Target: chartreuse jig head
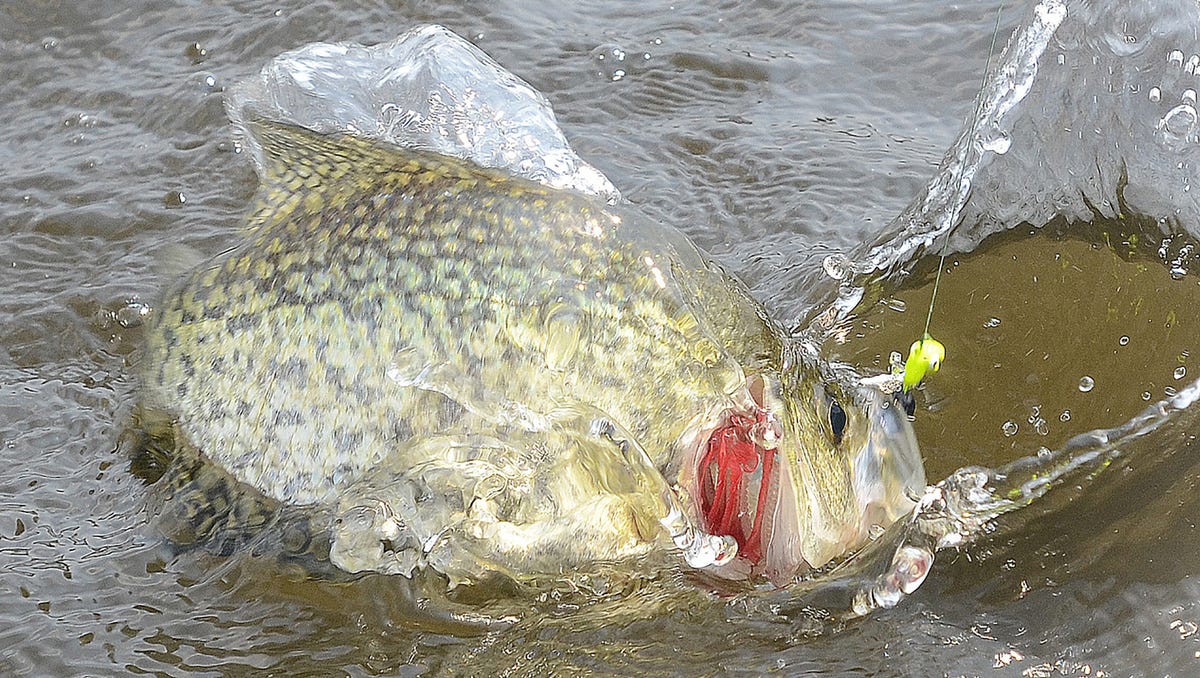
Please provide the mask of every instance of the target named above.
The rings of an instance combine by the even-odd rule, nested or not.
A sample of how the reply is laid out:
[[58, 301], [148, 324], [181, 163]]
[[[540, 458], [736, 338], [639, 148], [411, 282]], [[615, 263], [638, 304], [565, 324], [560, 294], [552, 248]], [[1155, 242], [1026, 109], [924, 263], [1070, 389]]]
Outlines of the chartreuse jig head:
[[923, 338], [913, 343], [904, 366], [903, 387], [904, 392], [907, 392], [921, 382], [927, 374], [937, 372], [945, 357], [946, 351], [944, 345], [925, 331]]

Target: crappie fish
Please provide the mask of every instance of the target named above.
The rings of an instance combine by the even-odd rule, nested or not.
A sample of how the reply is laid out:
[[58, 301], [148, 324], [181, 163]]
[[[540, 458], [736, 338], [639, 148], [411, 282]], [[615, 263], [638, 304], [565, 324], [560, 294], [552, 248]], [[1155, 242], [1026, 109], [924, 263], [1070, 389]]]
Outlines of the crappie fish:
[[331, 561], [346, 570], [405, 574], [430, 567], [458, 584], [496, 571], [521, 580], [669, 548], [721, 576], [786, 581], [843, 555], [910, 510], [925, 480], [913, 433], [902, 411], [876, 392], [842, 383], [806, 343], [789, 338], [745, 289], [678, 231], [595, 197], [553, 188], [460, 159], [347, 136], [327, 136], [274, 121], [250, 124], [267, 161], [247, 231], [226, 251], [194, 270], [167, 293], [146, 335], [143, 409], [232, 476], [280, 502], [330, 509]]

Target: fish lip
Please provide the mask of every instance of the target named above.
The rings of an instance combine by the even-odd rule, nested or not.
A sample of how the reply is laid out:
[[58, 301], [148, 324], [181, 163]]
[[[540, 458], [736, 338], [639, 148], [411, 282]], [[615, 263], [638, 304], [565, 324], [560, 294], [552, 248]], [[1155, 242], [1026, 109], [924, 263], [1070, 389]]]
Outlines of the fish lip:
[[851, 461], [853, 489], [861, 513], [860, 526], [862, 530], [871, 530], [874, 524], [886, 527], [913, 510], [926, 485], [926, 477], [919, 445], [909, 417], [895, 399], [873, 388], [859, 387], [859, 395], [863, 403], [861, 407], [868, 415], [867, 437]]

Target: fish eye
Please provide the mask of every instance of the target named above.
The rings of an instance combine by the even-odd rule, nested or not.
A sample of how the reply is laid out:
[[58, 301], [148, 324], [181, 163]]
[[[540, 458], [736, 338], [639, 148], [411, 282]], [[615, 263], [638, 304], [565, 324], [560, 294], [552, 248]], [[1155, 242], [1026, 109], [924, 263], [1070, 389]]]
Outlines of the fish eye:
[[837, 401], [831, 399], [829, 413], [829, 421], [835, 442], [840, 442], [847, 423], [847, 416], [844, 410]]

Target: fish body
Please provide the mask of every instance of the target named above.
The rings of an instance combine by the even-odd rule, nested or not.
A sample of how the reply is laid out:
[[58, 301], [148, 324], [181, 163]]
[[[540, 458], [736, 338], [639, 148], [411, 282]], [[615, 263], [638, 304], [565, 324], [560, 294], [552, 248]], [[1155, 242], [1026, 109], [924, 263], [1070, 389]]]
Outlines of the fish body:
[[402, 573], [428, 565], [461, 582], [497, 570], [518, 578], [555, 572], [597, 560], [619, 560], [709, 533], [737, 543], [742, 553], [725, 572], [785, 578], [820, 565], [862, 542], [872, 525], [886, 525], [912, 506], [905, 494], [925, 482], [907, 421], [878, 397], [831, 381], [809, 351], [786, 336], [748, 292], [678, 231], [587, 195], [552, 188], [454, 158], [346, 136], [326, 136], [274, 122], [252, 124], [267, 162], [246, 231], [230, 249], [194, 270], [167, 293], [150, 328], [144, 355], [144, 408], [172, 420], [180, 436], [235, 478], [284, 503], [333, 508], [333, 561], [345, 569]]

